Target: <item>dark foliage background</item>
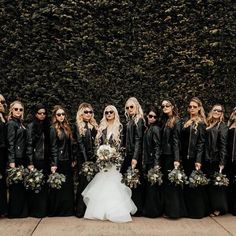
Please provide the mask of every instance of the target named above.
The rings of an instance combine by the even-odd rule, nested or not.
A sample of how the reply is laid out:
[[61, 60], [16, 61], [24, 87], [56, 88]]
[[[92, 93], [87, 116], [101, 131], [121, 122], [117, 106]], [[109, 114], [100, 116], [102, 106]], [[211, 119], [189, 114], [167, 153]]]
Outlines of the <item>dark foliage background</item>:
[[86, 101], [93, 104], [99, 120], [103, 109], [106, 104], [115, 104], [122, 115], [127, 97], [136, 96], [143, 106], [150, 103], [160, 104], [160, 100], [166, 97], [173, 97], [179, 106], [181, 111], [185, 113], [188, 101], [193, 96], [199, 96], [203, 101], [207, 111], [211, 105], [217, 102], [224, 104], [228, 113], [236, 103], [235, 50], [235, 11], [232, 0], [194, 0], [190, 1], [180, 0], [80, 0], [21, 0], [17, 1], [1, 0], [0, 11], [0, 69], [1, 87], [0, 92], [11, 102], [16, 99], [22, 100], [28, 109], [37, 102], [46, 102], [50, 109], [56, 104], [63, 104], [67, 109], [73, 119], [79, 103]]

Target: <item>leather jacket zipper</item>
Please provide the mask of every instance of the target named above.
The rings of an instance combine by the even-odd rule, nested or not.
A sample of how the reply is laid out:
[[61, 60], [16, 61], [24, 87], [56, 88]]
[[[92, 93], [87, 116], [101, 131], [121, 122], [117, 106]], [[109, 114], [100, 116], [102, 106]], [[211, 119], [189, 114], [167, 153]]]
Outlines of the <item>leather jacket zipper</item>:
[[191, 142], [192, 130], [192, 124], [190, 127], [190, 132], [189, 141], [188, 148], [187, 159], [189, 159], [190, 155], [189, 157], [190, 147]]

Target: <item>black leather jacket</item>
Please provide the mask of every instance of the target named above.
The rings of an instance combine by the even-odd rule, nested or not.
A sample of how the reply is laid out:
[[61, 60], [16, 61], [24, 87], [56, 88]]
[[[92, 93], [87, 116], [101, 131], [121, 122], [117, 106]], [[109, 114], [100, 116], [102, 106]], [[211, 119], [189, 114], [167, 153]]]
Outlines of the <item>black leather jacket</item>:
[[8, 159], [9, 163], [14, 163], [18, 160], [24, 160], [25, 158], [26, 138], [26, 130], [25, 128], [19, 120], [15, 118], [12, 118], [7, 124], [7, 137], [8, 155]]
[[204, 123], [200, 123], [199, 122], [197, 126], [193, 125], [188, 126], [190, 127], [185, 128], [183, 127], [184, 123], [183, 121], [182, 125], [181, 134], [181, 155], [183, 160], [186, 159], [190, 159], [196, 161], [194, 162], [202, 163], [203, 159], [204, 152], [204, 148], [206, 136], [206, 126]]
[[6, 136], [7, 132], [6, 123], [2, 122], [1, 118], [0, 120], [0, 149], [6, 148]]
[[135, 159], [139, 162], [142, 158], [142, 150], [143, 138], [144, 124], [142, 119], [139, 119], [138, 123], [136, 125], [133, 119], [132, 119], [127, 123], [126, 132], [126, 154], [129, 158], [130, 159]]
[[162, 129], [162, 135], [161, 139], [162, 139], [161, 149], [161, 153], [165, 155], [173, 155], [175, 161], [179, 161], [181, 160], [180, 155], [180, 136], [181, 126], [181, 122], [180, 120], [176, 120], [176, 122], [172, 128], [164, 126]]
[[228, 128], [225, 123], [221, 122], [220, 122], [211, 128], [206, 130], [206, 141], [205, 150], [206, 148], [205, 157], [206, 161], [211, 162], [219, 162], [220, 165], [224, 165], [226, 164], [227, 152], [227, 144]]
[[144, 155], [143, 161], [144, 165], [152, 166], [153, 167], [157, 165], [160, 165], [160, 157], [161, 139], [160, 128], [156, 125], [150, 125], [146, 131], [144, 132], [143, 141], [143, 157]]
[[54, 127], [51, 127], [50, 130], [50, 139], [51, 157], [51, 165], [53, 166], [55, 165], [56, 167], [59, 161], [64, 161], [73, 160], [72, 157], [72, 143], [70, 139], [65, 133], [63, 129], [60, 131], [62, 132], [59, 138], [57, 135], [56, 130]]
[[231, 128], [230, 130], [229, 128], [228, 135], [228, 151], [229, 161], [231, 162], [235, 162], [236, 160], [236, 128]]

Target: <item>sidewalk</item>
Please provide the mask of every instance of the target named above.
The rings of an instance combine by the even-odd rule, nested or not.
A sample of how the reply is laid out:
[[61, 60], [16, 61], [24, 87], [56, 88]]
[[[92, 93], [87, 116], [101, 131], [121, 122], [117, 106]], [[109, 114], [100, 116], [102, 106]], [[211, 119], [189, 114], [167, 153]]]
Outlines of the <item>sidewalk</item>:
[[142, 236], [146, 235], [155, 236], [161, 235], [162, 236], [179, 236], [177, 235], [185, 236], [198, 235], [196, 236], [205, 235], [221, 236], [228, 235], [236, 235], [236, 217], [231, 215], [227, 215], [214, 218], [208, 217], [201, 219], [185, 219], [173, 220], [162, 218], [152, 219], [140, 217], [134, 217], [133, 222], [120, 224], [106, 221], [96, 221], [81, 219], [74, 217], [58, 217], [38, 219], [33, 218], [19, 219], [0, 219], [0, 236], [72, 236], [76, 235], [81, 236], [101, 236], [99, 235], [108, 236], [120, 236], [127, 235], [131, 236], [136, 235]]

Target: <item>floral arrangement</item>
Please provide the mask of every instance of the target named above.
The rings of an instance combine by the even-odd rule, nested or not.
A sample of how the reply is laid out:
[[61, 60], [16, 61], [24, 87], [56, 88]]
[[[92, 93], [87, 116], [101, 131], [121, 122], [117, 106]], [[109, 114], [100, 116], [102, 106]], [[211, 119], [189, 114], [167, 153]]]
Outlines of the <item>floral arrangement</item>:
[[9, 185], [20, 183], [22, 183], [24, 180], [24, 167], [22, 164], [21, 166], [13, 168], [8, 168], [7, 171], [7, 181]]
[[106, 144], [104, 145], [100, 145], [97, 150], [97, 158], [96, 163], [99, 170], [102, 170], [107, 171], [107, 168], [109, 168], [113, 165], [115, 165], [117, 170], [119, 170], [123, 161], [123, 159], [121, 153], [117, 151], [118, 150], [114, 147], [109, 146], [111, 145]]
[[163, 176], [162, 171], [161, 173], [160, 167], [153, 167], [155, 168], [151, 168], [148, 172], [147, 176], [148, 182], [150, 182], [151, 185], [153, 185], [157, 183], [159, 185], [161, 185], [163, 182], [162, 178]]
[[34, 169], [30, 171], [30, 170], [26, 168], [25, 171], [24, 185], [27, 190], [31, 190], [35, 192], [35, 193], [39, 193], [41, 191], [42, 185], [46, 184], [45, 183], [44, 174], [41, 172], [44, 170], [37, 170], [35, 167]]
[[209, 179], [207, 179], [206, 175], [200, 170], [193, 170], [190, 176], [189, 177], [189, 186], [193, 188], [200, 186], [203, 186], [208, 184], [209, 183]]
[[128, 186], [128, 187], [133, 188], [137, 188], [137, 185], [140, 184], [141, 184], [139, 178], [140, 178], [139, 171], [138, 169], [135, 169], [131, 167], [129, 167], [127, 171], [123, 176], [121, 182]]
[[215, 186], [228, 186], [229, 184], [229, 179], [225, 176], [227, 175], [225, 175], [220, 172], [215, 172], [212, 177], [212, 184]]
[[168, 177], [169, 181], [175, 185], [176, 186], [180, 185], [183, 188], [184, 185], [188, 184], [188, 179], [185, 173], [184, 174], [184, 170], [179, 168], [174, 168], [168, 175]]
[[48, 179], [47, 182], [51, 188], [55, 189], [59, 189], [57, 190], [61, 189], [63, 182], [67, 181], [66, 180], [66, 179], [65, 175], [57, 173], [57, 172], [50, 174]]
[[82, 166], [80, 173], [80, 174], [84, 175], [87, 179], [89, 181], [91, 181], [97, 172], [99, 171], [97, 166], [94, 162], [90, 161], [87, 161], [83, 163]]

